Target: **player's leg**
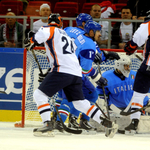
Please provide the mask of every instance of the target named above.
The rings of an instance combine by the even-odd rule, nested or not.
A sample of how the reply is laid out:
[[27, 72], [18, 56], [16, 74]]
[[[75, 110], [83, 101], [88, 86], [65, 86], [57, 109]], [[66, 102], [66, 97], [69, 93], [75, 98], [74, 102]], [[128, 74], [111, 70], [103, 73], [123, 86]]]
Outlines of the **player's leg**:
[[68, 77], [70, 77], [70, 75], [61, 73], [54, 72], [50, 72], [52, 73], [49, 73], [40, 85], [38, 89], [36, 89], [33, 95], [34, 97], [35, 102], [36, 102], [39, 113], [42, 119], [42, 121], [44, 125], [44, 127], [35, 129], [34, 132], [38, 132], [43, 133], [54, 130], [53, 129], [53, 124], [50, 117], [51, 111], [50, 106], [48, 102], [48, 97], [51, 97], [64, 87], [70, 85], [73, 79], [69, 80], [68, 81]]
[[[71, 102], [67, 102], [69, 101], [65, 98], [63, 98], [63, 101], [62, 101], [60, 106], [58, 110], [63, 122], [65, 122], [67, 118], [68, 117], [70, 112], [70, 108], [72, 104]], [[60, 130], [58, 131], [63, 132], [63, 128], [60, 121], [59, 117], [57, 115], [57, 118], [55, 124], [55, 129]]]
[[68, 100], [68, 101], [72, 101], [73, 104], [75, 108], [83, 113], [84, 113], [91, 118], [100, 124], [100, 123], [104, 126], [110, 129], [108, 133], [107, 132], [107, 136], [113, 137], [116, 132], [118, 128], [118, 126], [117, 125], [113, 123], [109, 120], [103, 117], [102, 118], [102, 113], [95, 105], [91, 105], [89, 101], [85, 99], [84, 98], [82, 90], [82, 82], [81, 78], [77, 77], [76, 76], [76, 80], [74, 80], [75, 82], [69, 86], [68, 86], [63, 89], [65, 94], [66, 94], [66, 96]]
[[[134, 91], [132, 99], [131, 110], [132, 111], [140, 108], [143, 107], [143, 101], [145, 97], [149, 90], [150, 84], [150, 71], [146, 71], [147, 66], [143, 64], [142, 64], [140, 68], [137, 73], [135, 80], [133, 89]], [[127, 134], [127, 132], [132, 132], [133, 134], [135, 133], [138, 126], [139, 121], [141, 113], [142, 112], [137, 112], [132, 114], [131, 113], [130, 119], [131, 117], [131, 121], [130, 125], [125, 128]]]
[[[85, 99], [88, 99], [86, 100], [90, 101], [91, 104], [95, 104], [95, 103], [98, 98], [98, 94], [94, 86], [89, 80], [87, 77], [83, 77], [85, 78], [82, 78], [82, 82], [83, 82], [82, 88]], [[82, 114], [80, 120], [80, 127], [87, 130], [91, 130], [94, 129], [95, 131], [95, 128], [89, 123], [90, 117], [83, 113]]]
[[[62, 96], [62, 90], [61, 90], [59, 91], [58, 92], [57, 96], [55, 100], [55, 104], [58, 110], [60, 106], [63, 99]], [[54, 106], [54, 111], [51, 113], [53, 113], [52, 116], [51, 120], [52, 120], [54, 124], [57, 118], [57, 114]]]

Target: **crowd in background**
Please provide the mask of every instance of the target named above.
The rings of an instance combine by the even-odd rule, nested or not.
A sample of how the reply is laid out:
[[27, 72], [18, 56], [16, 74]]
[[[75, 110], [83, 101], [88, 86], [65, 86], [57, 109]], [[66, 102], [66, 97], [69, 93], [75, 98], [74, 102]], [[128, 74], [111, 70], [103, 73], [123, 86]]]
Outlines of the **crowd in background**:
[[[6, 18], [4, 24], [1, 24], [0, 29], [0, 47], [15, 47], [19, 48], [23, 47], [22, 43], [23, 37], [23, 26], [22, 24], [18, 22], [16, 18]], [[138, 28], [139, 24], [131, 22], [117, 22], [112, 25], [111, 30], [111, 48], [116, 49], [123, 49], [125, 44], [125, 43], [131, 40], [132, 36], [137, 28]], [[120, 19], [129, 19], [140, 20], [144, 21], [144, 18], [148, 15], [149, 11], [148, 5], [146, 0], [128, 0], [126, 6], [122, 7], [120, 17], [117, 18]], [[103, 7], [96, 3], [91, 7], [91, 9], [89, 13], [92, 17], [94, 19], [102, 19], [116, 17], [115, 14], [115, 9], [113, 5], [107, 8], [107, 10], [103, 10], [107, 7]], [[108, 42], [109, 22], [107, 21], [99, 21], [99, 23], [102, 27], [101, 34], [102, 34], [101, 39], [98, 44], [100, 48], [107, 48]], [[39, 9], [39, 16], [44, 17], [48, 17], [52, 12], [52, 8], [48, 4], [48, 3], [43, 2], [45, 3], [41, 5]], [[48, 19], [38, 19], [40, 20], [36, 20], [33, 24], [33, 28], [32, 30], [36, 33], [41, 26], [46, 26], [48, 21]], [[27, 0], [20, 0], [23, 4], [23, 15], [25, 15], [27, 10], [27, 8], [29, 1]], [[18, 15], [11, 11], [6, 14], [6, 16], [16, 16]], [[120, 0], [114, 0], [113, 3], [116, 3]], [[90, 3], [90, 0], [85, 1]], [[62, 1], [64, 0], [59, 0]], [[107, 2], [109, 1], [104, 1]]]

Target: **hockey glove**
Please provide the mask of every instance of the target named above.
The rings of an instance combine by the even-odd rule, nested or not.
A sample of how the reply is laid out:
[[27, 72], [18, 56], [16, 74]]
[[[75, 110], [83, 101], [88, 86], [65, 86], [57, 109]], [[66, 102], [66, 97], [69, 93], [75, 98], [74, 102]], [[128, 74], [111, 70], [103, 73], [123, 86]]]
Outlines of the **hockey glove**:
[[39, 77], [38, 82], [42, 82], [45, 78], [51, 69], [50, 67], [45, 74], [41, 73], [39, 73]]
[[25, 38], [24, 43], [25, 48], [29, 51], [31, 51], [35, 46], [35, 44], [30, 42], [31, 41], [27, 38]]
[[102, 77], [95, 83], [101, 87], [103, 86], [107, 86], [108, 85], [107, 82], [108, 82], [106, 78]]
[[103, 51], [104, 55], [106, 58], [106, 59], [110, 59], [111, 60], [116, 59], [116, 60], [120, 59], [120, 56], [115, 52], [111, 52]]
[[138, 47], [136, 44], [133, 46], [131, 45], [131, 41], [128, 41], [124, 47], [124, 51], [125, 51], [127, 55], [129, 55], [133, 54]]
[[102, 61], [102, 58], [100, 53], [96, 53], [94, 60], [95, 63], [99, 63], [99, 65]]

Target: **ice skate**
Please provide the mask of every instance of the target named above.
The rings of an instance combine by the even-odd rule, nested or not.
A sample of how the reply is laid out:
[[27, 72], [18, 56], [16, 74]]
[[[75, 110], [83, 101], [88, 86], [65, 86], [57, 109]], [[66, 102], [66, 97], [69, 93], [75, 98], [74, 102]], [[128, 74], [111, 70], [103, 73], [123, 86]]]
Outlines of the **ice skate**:
[[106, 132], [105, 135], [106, 137], [113, 138], [118, 129], [118, 125], [113, 122], [112, 122], [106, 118], [100, 117], [101, 121], [102, 120], [101, 124], [106, 127], [105, 132]]
[[64, 131], [63, 127], [60, 121], [56, 121], [55, 123], [55, 127], [54, 127], [57, 131], [62, 132]]
[[138, 126], [139, 120], [137, 119], [132, 119], [131, 124], [130, 122], [129, 126], [125, 127], [125, 134], [127, 134], [134, 135], [136, 132]]
[[70, 114], [69, 116], [69, 120], [68, 127], [78, 129], [79, 127], [79, 123], [77, 121], [77, 117]]
[[89, 124], [87, 120], [86, 119], [82, 119], [81, 117], [80, 121], [80, 125], [79, 123], [80, 128], [87, 130], [96, 130], [96, 128]]
[[80, 121], [79, 127], [83, 130], [82, 133], [83, 134], [89, 134], [87, 135], [91, 134], [89, 135], [94, 134], [95, 134], [98, 132], [96, 131], [97, 129], [91, 125], [90, 124], [86, 119], [81, 118]]
[[44, 124], [44, 126], [40, 128], [35, 128], [33, 131], [34, 136], [49, 136], [53, 137], [54, 135], [52, 131], [53, 131], [53, 125], [52, 121], [46, 121]]

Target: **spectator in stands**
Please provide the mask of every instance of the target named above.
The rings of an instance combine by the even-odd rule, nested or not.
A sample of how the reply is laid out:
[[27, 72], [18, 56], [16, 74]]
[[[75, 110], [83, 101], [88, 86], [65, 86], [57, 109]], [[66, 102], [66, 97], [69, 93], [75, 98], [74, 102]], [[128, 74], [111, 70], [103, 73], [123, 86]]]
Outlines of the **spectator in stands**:
[[[127, 42], [131, 40], [132, 36], [136, 29], [135, 23], [129, 22], [118, 22], [113, 26], [112, 33], [112, 41], [111, 45], [113, 45], [110, 47], [115, 48], [123, 49], [126, 43]], [[132, 19], [132, 14], [130, 8], [128, 6], [124, 6], [121, 11], [121, 18], [124, 19]]]
[[28, 5], [28, 0], [21, 0], [23, 3], [23, 11], [25, 12]]
[[144, 19], [147, 15], [148, 11], [150, 11], [150, 8], [147, 0], [128, 0], [127, 5], [131, 10], [131, 11], [133, 15], [133, 19], [144, 20]]
[[48, 24], [48, 17], [51, 13], [51, 10], [49, 5], [45, 3], [41, 5], [40, 8], [40, 12], [39, 13], [41, 17], [47, 17], [47, 19], [40, 19], [34, 22], [33, 25], [33, 31], [36, 33], [39, 29], [41, 26], [47, 26]]
[[[102, 48], [107, 48], [108, 38], [108, 28], [109, 22], [107, 21], [99, 21], [99, 23], [102, 27], [101, 32], [101, 36], [102, 34], [100, 41], [98, 43], [99, 47]], [[93, 19], [100, 19], [101, 17], [101, 6], [97, 4], [94, 4], [91, 8], [90, 15], [91, 15]]]
[[[18, 48], [20, 47], [21, 49], [22, 45], [23, 31], [23, 25], [17, 22], [16, 19], [17, 18], [6, 18], [6, 23], [1, 25], [0, 28], [0, 47], [18, 47]], [[13, 12], [9, 12], [5, 15], [8, 16], [16, 16]]]

